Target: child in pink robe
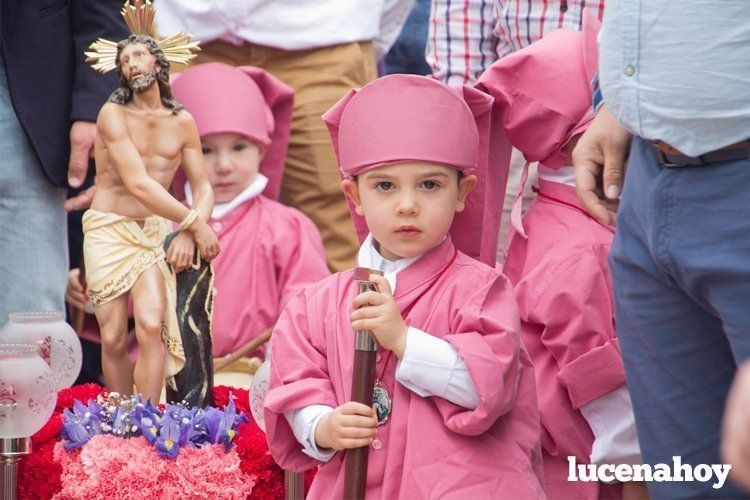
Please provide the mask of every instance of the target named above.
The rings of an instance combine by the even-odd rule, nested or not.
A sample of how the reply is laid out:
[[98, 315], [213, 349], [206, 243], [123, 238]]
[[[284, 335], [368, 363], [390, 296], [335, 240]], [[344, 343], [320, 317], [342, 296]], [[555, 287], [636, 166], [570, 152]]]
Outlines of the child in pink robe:
[[[277, 202], [283, 171], [291, 122], [293, 91], [266, 71], [252, 67], [234, 67], [221, 63], [209, 63], [192, 67], [176, 75], [172, 84], [173, 95], [194, 116], [202, 142], [205, 165], [214, 191], [215, 205], [210, 224], [220, 241], [222, 251], [215, 261], [213, 336], [214, 356], [230, 354], [274, 325], [285, 305], [298, 290], [329, 275], [319, 231], [302, 212]], [[185, 184], [185, 194], [189, 203], [191, 195], [189, 185]], [[250, 355], [263, 357], [263, 350], [259, 349]]]
[[[322, 463], [308, 498], [342, 498], [345, 449], [368, 445], [367, 498], [543, 498], [539, 461], [539, 427], [532, 366], [519, 338], [518, 311], [509, 281], [487, 264], [493, 263], [503, 177], [487, 170], [489, 150], [507, 150], [507, 141], [489, 130], [492, 98], [469, 87], [453, 89], [426, 77], [392, 75], [378, 79], [345, 97], [323, 117], [329, 128], [360, 238], [370, 231], [358, 255], [358, 265], [383, 270], [385, 277], [371, 275], [380, 291], [359, 295], [352, 271], [341, 272], [303, 290], [291, 300], [278, 322], [272, 339], [270, 388], [265, 400], [265, 424], [271, 455], [284, 469], [303, 470]], [[386, 421], [376, 428], [373, 408], [350, 402], [355, 329], [370, 328], [380, 344], [376, 372], [377, 382], [389, 395], [393, 405]]]
[[[275, 201], [279, 194], [290, 128], [293, 99], [293, 90], [262, 69], [251, 67], [234, 67], [221, 63], [210, 63], [192, 67], [173, 77], [172, 90], [175, 97], [193, 115], [202, 139], [204, 162], [214, 191], [215, 205], [210, 224], [220, 241], [221, 253], [213, 262], [215, 273], [214, 289], [215, 297], [212, 328], [213, 353], [217, 357], [228, 355], [273, 326], [289, 299], [303, 287], [330, 275], [324, 256], [321, 237], [316, 227], [302, 212]], [[174, 192], [191, 200], [191, 191], [181, 174], [174, 181]], [[264, 358], [264, 349], [260, 348], [249, 355]]]
[[596, 26], [587, 19], [582, 33], [558, 30], [527, 48], [496, 63], [480, 78], [479, 86], [501, 101], [510, 86], [509, 79], [522, 79], [542, 68], [533, 64], [555, 53], [580, 54], [584, 71], [576, 72], [567, 68], [549, 69], [545, 79], [519, 89], [530, 102], [557, 102], [558, 118], [544, 122], [516, 116], [510, 108], [502, 109], [497, 118], [509, 122], [525, 121], [530, 128], [547, 131], [552, 123], [560, 132], [554, 135], [563, 139], [552, 155], [534, 135], [509, 134], [512, 143], [524, 152], [529, 161], [540, 161], [538, 196], [531, 204], [521, 224], [519, 218], [512, 221], [511, 238], [503, 270], [514, 285], [520, 311], [522, 340], [534, 364], [541, 422], [546, 495], [555, 499], [621, 498], [620, 484], [568, 481], [570, 455], [579, 463], [640, 463], [640, 454], [621, 355], [614, 328], [614, 304], [607, 259], [614, 229], [599, 223], [582, 208], [575, 191], [575, 176], [566, 143], [586, 128], [592, 119], [590, 81], [596, 69]]

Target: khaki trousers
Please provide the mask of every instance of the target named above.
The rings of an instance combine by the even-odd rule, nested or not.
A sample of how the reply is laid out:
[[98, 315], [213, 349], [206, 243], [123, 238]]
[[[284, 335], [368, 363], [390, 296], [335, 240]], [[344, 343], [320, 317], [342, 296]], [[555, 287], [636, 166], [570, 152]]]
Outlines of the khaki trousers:
[[321, 232], [329, 267], [335, 272], [353, 267], [359, 246], [345, 199], [340, 189], [340, 178], [329, 135], [321, 116], [352, 88], [360, 87], [377, 77], [375, 54], [371, 42], [357, 42], [307, 50], [289, 51], [247, 43], [239, 46], [220, 41], [214, 41], [203, 46], [194, 63], [221, 62], [236, 66], [255, 66], [265, 69], [295, 90], [293, 119], [282, 189], [284, 202], [299, 209], [311, 218]]

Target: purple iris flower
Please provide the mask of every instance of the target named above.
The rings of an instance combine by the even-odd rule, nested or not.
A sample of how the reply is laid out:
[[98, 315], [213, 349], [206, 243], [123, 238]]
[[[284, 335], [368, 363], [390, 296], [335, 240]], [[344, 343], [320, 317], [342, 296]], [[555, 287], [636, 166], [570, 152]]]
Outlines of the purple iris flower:
[[149, 443], [153, 445], [157, 438], [159, 433], [159, 429], [150, 417], [145, 417], [140, 420], [140, 425], [139, 425], [142, 435], [147, 439]]
[[186, 424], [188, 420], [193, 419], [200, 408], [196, 407], [192, 408], [187, 408], [183, 406], [177, 405], [173, 405], [167, 404], [165, 408], [165, 414], [170, 416], [174, 420], [182, 425]]
[[61, 437], [64, 442], [63, 444], [64, 448], [68, 451], [81, 447], [90, 440], [91, 436], [83, 425], [77, 421], [77, 419], [73, 413], [67, 408], [64, 412], [64, 420], [61, 432]]
[[66, 419], [74, 421], [84, 427], [89, 435], [92, 436], [101, 433], [101, 429], [100, 416], [97, 408], [93, 409], [85, 405], [80, 400], [75, 400], [72, 413], [68, 409], [68, 415]]
[[73, 405], [73, 414], [77, 417], [82, 420], [80, 423], [84, 423], [82, 419], [86, 418], [86, 414], [89, 412], [89, 408], [80, 401], [76, 399]]
[[183, 425], [182, 424], [179, 428], [180, 432], [179, 437], [179, 445], [180, 447], [184, 447], [189, 441], [188, 436], [190, 429], [190, 423]]
[[83, 425], [85, 425], [89, 423], [92, 417], [89, 408], [80, 401], [75, 399], [73, 406], [72, 414], [77, 422]]
[[236, 428], [243, 423], [249, 422], [249, 420], [242, 412], [237, 414], [233, 401], [234, 397], [230, 397], [230, 402], [225, 408], [220, 422], [219, 431], [219, 442], [223, 443], [226, 451], [228, 452], [231, 446], [231, 444], [237, 433]]
[[204, 420], [204, 415], [202, 411], [200, 412], [194, 412], [194, 416], [188, 420], [188, 422], [183, 425], [181, 429], [184, 433], [184, 438], [186, 442], [198, 447], [206, 443], [208, 435]]
[[163, 420], [162, 425], [159, 430], [159, 435], [155, 443], [156, 450], [158, 455], [174, 459], [178, 456], [180, 447], [180, 438], [181, 436], [180, 429], [176, 422], [166, 415]]
[[140, 422], [143, 418], [148, 418], [154, 423], [158, 423], [163, 414], [159, 408], [154, 406], [149, 402], [143, 402], [140, 398], [140, 396], [138, 396], [137, 402], [133, 411], [136, 422]]
[[175, 459], [179, 454], [180, 448], [190, 445], [198, 447], [207, 444], [223, 444], [228, 452], [236, 436], [238, 426], [250, 421], [245, 414], [237, 411], [234, 401], [234, 396], [230, 395], [230, 401], [223, 410], [212, 407], [202, 409], [198, 407], [188, 408], [181, 405], [167, 405], [163, 411], [138, 396], [123, 408], [109, 401], [103, 404], [89, 400], [88, 406], [79, 401], [75, 401], [72, 409], [65, 409], [61, 434], [66, 449], [71, 450], [81, 447], [97, 434], [111, 434], [123, 437], [141, 435], [156, 448], [157, 455]]
[[243, 412], [237, 413], [236, 408], [233, 401], [236, 398], [230, 394], [230, 400], [227, 406], [224, 408], [224, 412], [227, 416], [228, 421], [232, 423], [235, 428], [244, 423], [249, 423], [249, 419]]
[[225, 450], [227, 452], [229, 452], [233, 440], [237, 433], [234, 429], [230, 428], [226, 428], [222, 430], [220, 437], [220, 442], [224, 444]]
[[102, 433], [101, 421], [102, 417], [103, 407], [94, 401], [93, 400], [89, 400], [87, 408], [89, 414], [86, 426], [87, 426], [87, 429], [91, 435], [96, 435]]
[[217, 444], [220, 438], [222, 421], [224, 416], [222, 411], [212, 407], [207, 407], [203, 414], [203, 421], [206, 429], [207, 441], [212, 444]]
[[166, 404], [164, 414], [173, 420], [178, 421], [181, 417], [182, 408], [179, 406], [170, 404]]

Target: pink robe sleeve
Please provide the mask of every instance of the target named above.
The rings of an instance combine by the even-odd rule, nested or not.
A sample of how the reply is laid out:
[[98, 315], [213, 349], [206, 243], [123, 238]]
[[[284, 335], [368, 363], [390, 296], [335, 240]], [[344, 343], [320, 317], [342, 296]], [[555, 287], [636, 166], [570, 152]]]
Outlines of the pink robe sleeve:
[[[520, 303], [529, 303], [528, 310], [521, 312], [531, 322], [544, 325], [541, 341], [555, 359], [558, 369], [557, 379], [566, 387], [571, 401], [576, 409], [619, 388], [626, 382], [621, 353], [614, 326], [614, 306], [610, 280], [605, 258], [606, 249], [600, 248], [601, 256], [594, 250], [574, 255], [554, 271], [553, 275], [546, 277], [546, 284], [539, 280], [523, 280], [517, 288]], [[535, 294], [531, 288], [541, 289], [538, 296], [528, 301], [521, 299], [523, 294]]]
[[520, 327], [516, 304], [511, 285], [503, 275], [496, 275], [494, 279], [481, 286], [461, 303], [457, 309], [451, 327], [451, 333], [442, 338], [453, 346], [466, 364], [480, 399], [479, 405], [473, 410], [468, 410], [442, 398], [432, 397], [448, 429], [462, 435], [475, 436], [486, 432], [498, 418], [510, 411], [515, 403], [520, 373]]
[[264, 401], [264, 410], [266, 433], [270, 451], [274, 459], [282, 468], [299, 471], [308, 469], [319, 462], [301, 452], [303, 447], [297, 440], [284, 416], [285, 412], [299, 409], [312, 405], [327, 405], [335, 408], [338, 404], [328, 372], [324, 341], [317, 327], [320, 320], [315, 304], [316, 287], [310, 287], [300, 292], [292, 298], [279, 319], [273, 332], [270, 351], [271, 369], [269, 390]]
[[279, 311], [283, 310], [289, 300], [303, 287], [316, 282], [330, 275], [330, 271], [327, 266], [321, 236], [316, 226], [302, 213], [295, 210], [290, 222], [289, 230], [284, 232], [282, 237], [274, 247], [274, 257], [279, 286]]

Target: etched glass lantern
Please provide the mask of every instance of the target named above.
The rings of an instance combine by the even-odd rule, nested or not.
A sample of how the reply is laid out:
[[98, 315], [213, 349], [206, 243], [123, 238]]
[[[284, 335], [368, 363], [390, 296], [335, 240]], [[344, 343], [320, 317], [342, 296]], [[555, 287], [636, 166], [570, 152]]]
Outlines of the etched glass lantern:
[[0, 329], [0, 342], [9, 343], [42, 343], [41, 352], [44, 359], [51, 367], [57, 391], [70, 387], [78, 377], [81, 368], [82, 358], [81, 345], [77, 335], [70, 325], [66, 324], [64, 312], [17, 312], [9, 314], [9, 322]]
[[17, 468], [20, 457], [31, 452], [31, 436], [44, 426], [54, 411], [56, 400], [56, 387], [50, 366], [42, 359], [38, 344], [0, 344], [0, 464], [2, 468], [2, 481], [0, 481], [3, 499], [15, 500], [17, 489]]
[[264, 412], [263, 408], [264, 400], [269, 388], [270, 378], [270, 359], [263, 362], [254, 375], [249, 393], [249, 406], [253, 417], [258, 426], [265, 432], [265, 427]]
[[53, 413], [56, 401], [56, 388], [51, 369], [41, 357], [38, 346], [30, 344], [0, 344], [0, 438], [27, 438], [43, 427]]

